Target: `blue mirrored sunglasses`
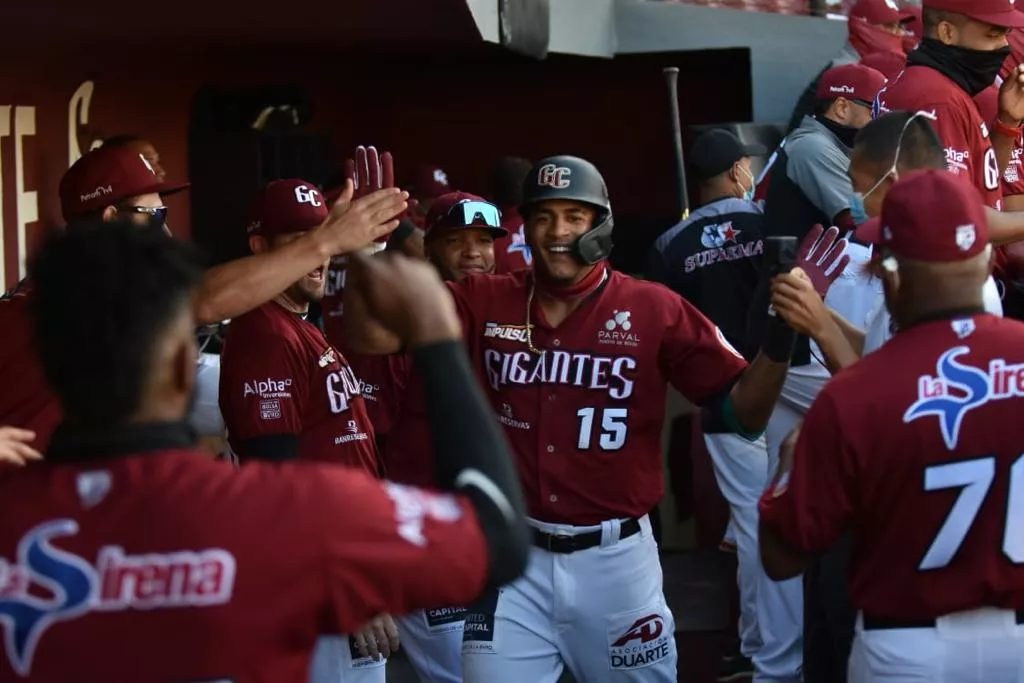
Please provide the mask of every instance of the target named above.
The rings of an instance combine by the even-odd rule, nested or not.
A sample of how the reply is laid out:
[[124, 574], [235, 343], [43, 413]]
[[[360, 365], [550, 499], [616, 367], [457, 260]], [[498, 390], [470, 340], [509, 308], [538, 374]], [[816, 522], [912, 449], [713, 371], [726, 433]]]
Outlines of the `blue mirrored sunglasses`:
[[464, 200], [455, 204], [448, 210], [444, 224], [449, 227], [483, 225], [494, 228], [501, 228], [501, 215], [497, 207], [487, 202], [468, 200]]

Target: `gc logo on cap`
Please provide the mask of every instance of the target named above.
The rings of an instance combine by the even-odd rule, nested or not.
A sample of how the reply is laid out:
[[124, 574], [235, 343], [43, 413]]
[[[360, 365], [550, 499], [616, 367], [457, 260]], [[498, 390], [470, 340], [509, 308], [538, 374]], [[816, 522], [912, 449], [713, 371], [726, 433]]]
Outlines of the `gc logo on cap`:
[[247, 233], [269, 237], [306, 231], [316, 228], [325, 221], [329, 213], [326, 199], [314, 183], [300, 179], [283, 179], [270, 182], [259, 192], [253, 202], [250, 221], [247, 228]]

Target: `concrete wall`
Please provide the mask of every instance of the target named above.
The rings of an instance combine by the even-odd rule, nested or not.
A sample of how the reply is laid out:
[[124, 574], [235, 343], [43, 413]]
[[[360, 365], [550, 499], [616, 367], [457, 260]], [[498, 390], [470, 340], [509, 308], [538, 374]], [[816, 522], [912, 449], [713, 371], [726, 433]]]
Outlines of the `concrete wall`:
[[668, 52], [672, 51], [748, 47], [751, 51], [754, 123], [786, 123], [798, 96], [814, 76], [841, 48], [846, 39], [846, 22], [816, 18], [742, 11], [647, 0], [618, 0], [616, 7], [616, 36], [618, 53]]

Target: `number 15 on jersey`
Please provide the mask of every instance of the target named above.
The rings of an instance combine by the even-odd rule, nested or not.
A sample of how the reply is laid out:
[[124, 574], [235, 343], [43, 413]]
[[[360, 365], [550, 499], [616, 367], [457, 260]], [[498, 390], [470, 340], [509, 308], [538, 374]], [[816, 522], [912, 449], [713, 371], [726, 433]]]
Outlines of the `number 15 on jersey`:
[[627, 435], [628, 408], [599, 408], [587, 407], [577, 411], [579, 429], [577, 446], [579, 450], [591, 450], [596, 432], [598, 448], [607, 451], [617, 451], [624, 447]]

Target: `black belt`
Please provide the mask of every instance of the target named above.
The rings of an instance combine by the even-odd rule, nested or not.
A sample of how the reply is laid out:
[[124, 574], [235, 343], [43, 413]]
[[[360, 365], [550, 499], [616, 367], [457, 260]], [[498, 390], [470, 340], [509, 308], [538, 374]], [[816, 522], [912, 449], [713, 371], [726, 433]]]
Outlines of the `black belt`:
[[[937, 619], [904, 620], [873, 616], [866, 614], [862, 614], [863, 630], [891, 630], [900, 629], [935, 628]], [[1024, 609], [1020, 609], [1015, 611], [1016, 623], [1019, 625], [1024, 625]]]
[[[568, 554], [602, 545], [602, 530], [588, 532], [576, 535], [552, 534], [533, 528], [533, 542], [535, 546], [553, 553]], [[638, 519], [631, 518], [621, 522], [619, 540], [628, 538], [640, 532], [640, 523]]]

